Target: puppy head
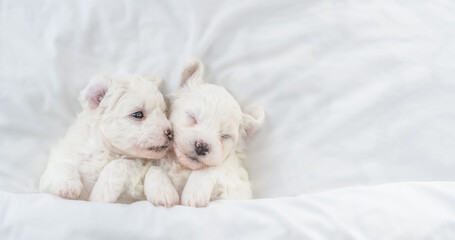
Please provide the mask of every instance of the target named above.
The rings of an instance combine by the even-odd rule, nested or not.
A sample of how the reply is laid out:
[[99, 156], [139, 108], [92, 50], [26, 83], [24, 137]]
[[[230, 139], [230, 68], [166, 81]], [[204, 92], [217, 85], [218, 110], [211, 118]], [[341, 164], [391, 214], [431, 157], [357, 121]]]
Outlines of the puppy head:
[[182, 73], [182, 86], [173, 100], [170, 117], [175, 132], [174, 149], [176, 156], [181, 164], [189, 168], [194, 170], [209, 166], [215, 166], [223, 162], [230, 154], [235, 152], [238, 145], [262, 125], [264, 117], [264, 111], [260, 108], [256, 108], [249, 114], [242, 113], [240, 106], [228, 91], [222, 87], [211, 84], [205, 83], [203, 79], [204, 68], [201, 62], [195, 60], [188, 64]]
[[157, 76], [150, 80], [133, 75], [124, 76], [113, 78], [106, 76], [99, 76], [92, 78], [88, 86], [81, 92], [80, 101], [84, 111], [88, 112], [97, 126], [99, 131], [113, 152], [132, 157], [154, 159], [162, 158], [170, 147], [173, 136], [170, 123], [166, 116], [166, 103], [158, 87], [161, 80]]

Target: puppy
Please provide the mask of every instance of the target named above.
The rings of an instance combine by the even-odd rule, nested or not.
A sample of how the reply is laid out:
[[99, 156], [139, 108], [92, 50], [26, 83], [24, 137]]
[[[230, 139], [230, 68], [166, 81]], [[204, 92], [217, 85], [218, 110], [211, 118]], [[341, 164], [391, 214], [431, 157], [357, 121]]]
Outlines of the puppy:
[[165, 156], [171, 146], [172, 134], [170, 123], [166, 116], [166, 104], [158, 86], [161, 80], [156, 77], [150, 80], [133, 75], [128, 75], [116, 77], [102, 76], [94, 77], [80, 95], [80, 102], [82, 106], [82, 112], [78, 114], [76, 121], [69, 129], [66, 135], [51, 152], [49, 162], [40, 182], [40, 191], [50, 193], [65, 198], [87, 200], [90, 195], [90, 200], [108, 202], [120, 201], [127, 202], [145, 199], [142, 181], [148, 169], [153, 163], [146, 159], [159, 159]]
[[[181, 194], [181, 204], [189, 206], [202, 207], [207, 205], [211, 200], [226, 199], [251, 199], [252, 195], [248, 174], [242, 164], [242, 151], [244, 141], [263, 124], [264, 112], [261, 108], [254, 108], [250, 114], [242, 113], [240, 106], [232, 96], [224, 88], [211, 84], [205, 83], [203, 78], [204, 68], [201, 62], [194, 60], [183, 70], [181, 86], [172, 102], [170, 117], [175, 134], [173, 147], [175, 154], [162, 161], [162, 168], [168, 175], [160, 178], [169, 177], [176, 190]], [[160, 175], [156, 173], [147, 175], [145, 184], [152, 185], [157, 182], [156, 177]], [[170, 185], [167, 189], [173, 189]]]

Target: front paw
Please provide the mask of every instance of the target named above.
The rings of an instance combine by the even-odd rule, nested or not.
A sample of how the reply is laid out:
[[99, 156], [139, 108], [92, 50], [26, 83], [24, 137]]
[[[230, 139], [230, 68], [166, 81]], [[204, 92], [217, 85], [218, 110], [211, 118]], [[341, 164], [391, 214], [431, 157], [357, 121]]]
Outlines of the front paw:
[[112, 185], [110, 185], [102, 184], [99, 180], [94, 186], [91, 193], [90, 192], [89, 201], [96, 202], [111, 203], [115, 203], [118, 198], [120, 193], [114, 189]]
[[145, 191], [147, 199], [150, 202], [156, 206], [161, 206], [168, 207], [168, 208], [178, 204], [180, 199], [179, 200], [179, 195], [175, 188], [171, 185], [157, 185], [153, 186], [149, 186], [147, 190]]
[[53, 194], [66, 199], [73, 199], [71, 200], [77, 199], [80, 195], [82, 191], [83, 187], [83, 185], [80, 179], [71, 179], [59, 183], [54, 185], [51, 189], [50, 192]]
[[186, 206], [195, 207], [203, 207], [207, 206], [210, 201], [211, 196], [211, 192], [204, 192], [197, 188], [191, 188], [185, 187], [182, 194], [181, 199], [181, 204]]
[[104, 192], [98, 191], [92, 191], [89, 197], [89, 201], [94, 202], [112, 203], [116, 201], [117, 200], [117, 196], [113, 195], [110, 195]]

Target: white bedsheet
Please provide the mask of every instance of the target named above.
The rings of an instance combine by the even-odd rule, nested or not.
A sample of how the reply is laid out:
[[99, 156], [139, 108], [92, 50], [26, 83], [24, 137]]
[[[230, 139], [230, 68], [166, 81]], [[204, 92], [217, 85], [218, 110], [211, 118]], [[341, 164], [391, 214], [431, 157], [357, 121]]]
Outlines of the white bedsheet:
[[[98, 238], [128, 236], [132, 238], [162, 237], [168, 234], [209, 238], [213, 236], [235, 237], [235, 235], [271, 238], [293, 237], [322, 238], [395, 239], [428, 237], [451, 239], [454, 235], [455, 124], [455, 2], [447, 0], [431, 1], [296, 1], [251, 0], [241, 1], [24, 1], [0, 0], [0, 239], [26, 239], [37, 235], [44, 239], [89, 236]], [[68, 201], [41, 194], [29, 194], [37, 191], [38, 181], [46, 163], [46, 155], [52, 145], [63, 135], [79, 110], [77, 95], [93, 73], [118, 73], [159, 74], [165, 79], [164, 93], [172, 93], [178, 86], [181, 67], [193, 57], [199, 57], [206, 64], [208, 80], [227, 87], [246, 109], [255, 104], [263, 106], [268, 114], [264, 128], [250, 141], [246, 163], [254, 188], [255, 197], [265, 199], [242, 202], [217, 202], [205, 209], [189, 209], [181, 206], [171, 210], [155, 208], [143, 201], [129, 206]], [[51, 223], [58, 223], [64, 227], [56, 229]]]
[[26, 194], [0, 193], [0, 201], [9, 203], [0, 207], [3, 218], [9, 220], [0, 223], [0, 229], [11, 239], [88, 239], [92, 238], [107, 239], [289, 239], [454, 239], [455, 209], [452, 205], [455, 201], [455, 183], [443, 182], [432, 183], [395, 183], [366, 188], [362, 187], [345, 188], [322, 193], [301, 195], [294, 197], [240, 201], [220, 201], [212, 203], [206, 208], [193, 208], [178, 206], [170, 209], [154, 207], [146, 201], [137, 202], [130, 205], [94, 203], [79, 201], [62, 200], [57, 197], [45, 194]]

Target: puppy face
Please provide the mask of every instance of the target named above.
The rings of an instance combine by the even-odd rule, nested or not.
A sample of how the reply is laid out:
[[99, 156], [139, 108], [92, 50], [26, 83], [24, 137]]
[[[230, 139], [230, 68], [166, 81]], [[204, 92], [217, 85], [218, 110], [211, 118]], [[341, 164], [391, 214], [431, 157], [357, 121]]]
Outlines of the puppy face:
[[203, 168], [209, 166], [216, 166], [223, 162], [230, 154], [235, 152], [238, 144], [262, 124], [264, 113], [262, 109], [257, 108], [254, 115], [246, 114], [242, 113], [240, 106], [232, 96], [222, 87], [203, 82], [203, 65], [197, 60], [189, 64], [184, 70], [182, 74], [182, 87], [173, 101], [172, 105], [170, 118], [174, 129], [175, 135], [174, 150], [179, 161], [183, 165], [194, 170]]
[[115, 78], [104, 76], [94, 78], [81, 94], [80, 99], [84, 109], [93, 115], [99, 131], [112, 149], [112, 151], [131, 157], [154, 159], [158, 159], [164, 157], [170, 147], [173, 136], [170, 123], [166, 116], [166, 103], [161, 93], [158, 88], [159, 79], [149, 80], [133, 75], [129, 75]]

